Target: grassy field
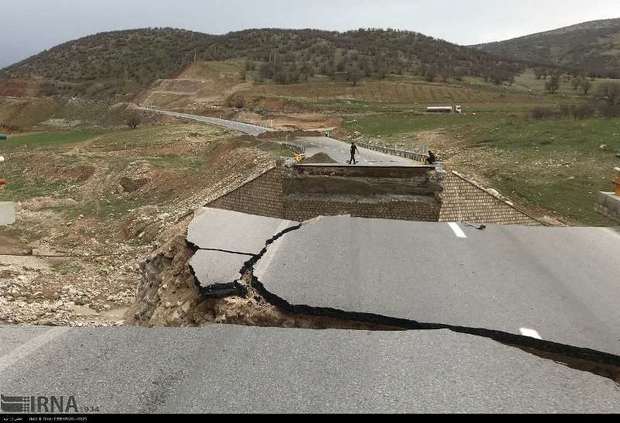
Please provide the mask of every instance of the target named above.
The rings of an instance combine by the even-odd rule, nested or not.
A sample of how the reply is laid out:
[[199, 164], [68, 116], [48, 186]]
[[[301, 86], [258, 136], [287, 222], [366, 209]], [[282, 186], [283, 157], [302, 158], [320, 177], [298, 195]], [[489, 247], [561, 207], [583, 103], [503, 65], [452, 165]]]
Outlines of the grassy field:
[[404, 112], [400, 113], [390, 113], [376, 114], [360, 117], [353, 115], [346, 116], [345, 125], [346, 129], [359, 131], [363, 134], [373, 137], [386, 137], [388, 138], [401, 135], [414, 135], [418, 132], [439, 129], [452, 128], [456, 129], [471, 126], [477, 126], [484, 127], [490, 125], [507, 114], [503, 113], [490, 113], [468, 114], [461, 115], [453, 114], [438, 114], [434, 115], [415, 112]]
[[[509, 86], [504, 86], [499, 88], [507, 92], [515, 94], [532, 94], [542, 96], [547, 95], [546, 84], [550, 79], [546, 78], [537, 79], [533, 70], [529, 69], [524, 72], [516, 76], [513, 84]], [[568, 98], [575, 100], [583, 99], [583, 92], [573, 89], [571, 76], [563, 75], [560, 81], [560, 88], [556, 94], [548, 97], [555, 98], [559, 101]], [[498, 87], [489, 82], [485, 82], [483, 79], [474, 77], [466, 77], [463, 81], [472, 87], [478, 87], [488, 89], [498, 89]], [[590, 92], [594, 92], [601, 83], [613, 81], [615, 80], [603, 78], [590, 79], [592, 86]]]
[[562, 120], [531, 122], [524, 119], [510, 120], [501, 120], [492, 130], [479, 128], [473, 131], [470, 139], [474, 146], [493, 150], [499, 155], [494, 169], [483, 169], [484, 174], [493, 178], [499, 189], [512, 196], [534, 205], [556, 211], [576, 223], [588, 225], [603, 225], [612, 223], [594, 211], [599, 191], [610, 191], [613, 168], [620, 165], [620, 159], [615, 155], [620, 154], [620, 119], [593, 119], [584, 121]]
[[[517, 90], [538, 92], [542, 93], [545, 92], [545, 85], [548, 81], [548, 79], [537, 79], [533, 70], [529, 70], [516, 77], [513, 87]], [[561, 78], [560, 88], [557, 94], [563, 96], [582, 97], [582, 93], [574, 89], [571, 83], [571, 79], [566, 77]], [[592, 80], [591, 79], [592, 85], [591, 92], [594, 92], [601, 83], [613, 81], [613, 80], [601, 78], [597, 78]]]
[[[224, 131], [197, 125], [172, 125], [167, 127], [146, 127], [135, 130], [78, 130], [34, 133], [14, 136], [0, 145], [0, 153], [6, 157], [6, 162], [0, 165], [0, 176], [9, 180], [9, 184], [0, 193], [0, 199], [22, 201], [37, 197], [50, 196], [67, 196], [84, 199], [84, 207], [90, 211], [89, 196], [84, 187], [94, 175], [99, 175], [102, 184], [118, 181], [119, 174], [130, 176], [132, 163], [145, 163], [144, 167], [163, 170], [154, 174], [175, 173], [181, 178], [191, 173], [201, 171], [211, 150], [211, 144], [227, 137]], [[132, 207], [139, 203], [147, 204], [158, 199], [150, 197], [138, 198], [126, 198]], [[104, 196], [104, 202], [112, 202], [118, 197], [111, 194]], [[112, 192], [114, 186], [102, 186], [95, 188]]]
[[366, 104], [375, 105], [393, 104], [412, 109], [420, 109], [430, 105], [458, 103], [468, 105], [470, 110], [484, 109], [489, 107], [496, 108], [498, 104], [511, 108], [517, 105], [529, 105], [554, 101], [543, 96], [516, 93], [494, 87], [471, 86], [465, 83], [444, 84], [423, 82], [413, 79], [397, 79], [382, 81], [364, 81], [355, 87], [346, 82], [333, 82], [329, 81], [287, 85], [259, 84], [245, 92], [249, 95], [280, 97], [304, 102], [324, 109], [331, 105], [337, 106], [348, 105], [360, 107]]
[[[126, 129], [114, 130], [92, 129], [33, 133], [11, 136], [8, 141], [0, 141], [0, 152], [7, 160], [0, 165], [0, 177], [8, 179], [9, 183], [0, 193], [0, 200], [24, 201], [32, 198], [46, 196], [72, 196], [86, 199], [85, 204], [89, 202], [92, 192], [85, 192], [85, 188], [102, 193], [99, 197], [107, 204], [112, 204], [120, 197], [114, 193], [121, 177], [151, 180], [148, 190], [139, 194], [119, 196], [133, 207], [146, 204], [164, 204], [181, 192], [193, 189], [188, 180], [200, 187], [203, 182], [200, 178], [215, 169], [224, 170], [227, 163], [215, 163], [216, 158], [230, 151], [247, 148], [259, 148], [277, 158], [283, 152], [279, 145], [267, 142], [259, 143], [250, 139], [240, 138], [226, 130], [198, 124], [172, 124], [160, 126], [145, 126], [135, 130]], [[93, 178], [99, 179], [101, 183], [96, 183]], [[93, 208], [87, 205], [87, 211]]]
[[614, 167], [620, 166], [620, 119], [593, 119], [578, 121], [567, 119], [532, 121], [525, 114], [498, 113], [471, 115], [426, 115], [406, 113], [392, 113], [364, 116], [347, 116], [345, 125], [349, 131], [360, 131], [366, 138], [379, 139], [384, 143], [412, 149], [423, 144], [435, 149], [454, 168], [477, 176], [516, 201], [521, 202], [535, 210], [550, 210], [565, 218], [567, 222], [585, 225], [609, 225], [613, 223], [594, 212], [598, 192], [611, 190], [611, 180]]
[[17, 224], [0, 230], [0, 234], [31, 244], [41, 242], [58, 251], [79, 250], [83, 244], [95, 252], [116, 245], [147, 246], [157, 234], [161, 220], [158, 216], [172, 216], [185, 213], [198, 206], [207, 193], [228, 178], [250, 170], [281, 153], [279, 145], [265, 141], [261, 142], [226, 130], [198, 124], [172, 124], [158, 126], [146, 126], [133, 130], [77, 130], [62, 132], [34, 133], [11, 137], [9, 141], [0, 145], [0, 152], [7, 160], [0, 164], [0, 177], [7, 180], [9, 184], [0, 189], [0, 201], [14, 201], [20, 203]]
[[32, 133], [20, 135], [13, 135], [6, 141], [0, 144], [1, 151], [6, 152], [22, 151], [31, 149], [35, 150], [54, 149], [72, 144], [80, 143], [98, 136], [106, 132], [104, 130], [90, 129], [81, 129], [72, 131], [42, 132]]

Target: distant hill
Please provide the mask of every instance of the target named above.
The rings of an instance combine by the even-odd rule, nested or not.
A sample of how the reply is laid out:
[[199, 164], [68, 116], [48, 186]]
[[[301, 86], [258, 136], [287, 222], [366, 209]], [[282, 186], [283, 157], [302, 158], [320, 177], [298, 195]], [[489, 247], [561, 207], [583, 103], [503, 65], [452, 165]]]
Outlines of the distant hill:
[[546, 65], [555, 65], [589, 73], [595, 76], [603, 76], [620, 78], [620, 19], [615, 19], [594, 21], [571, 26], [551, 31], [526, 36], [505, 41], [474, 46], [480, 50], [509, 59], [526, 61]]
[[60, 45], [0, 71], [0, 78], [27, 80], [38, 79], [42, 81], [41, 93], [50, 95], [59, 94], [105, 97], [113, 95], [134, 94], [155, 80], [173, 77], [195, 60], [204, 61], [234, 59], [247, 59], [247, 70], [256, 73], [259, 78], [270, 79], [282, 84], [302, 81], [315, 75], [325, 75], [335, 78], [346, 78], [353, 81], [365, 77], [381, 78], [388, 74], [412, 73], [422, 75], [430, 80], [469, 76], [479, 76], [499, 83], [513, 78], [525, 66], [475, 49], [459, 46], [416, 33], [392, 30], [362, 30], [343, 33], [311, 30], [254, 29], [217, 36], [170, 28], [121, 31], [97, 34]]
[[42, 94], [66, 94], [102, 97], [114, 94], [131, 93], [159, 78], [166, 78], [179, 71], [193, 56], [194, 50], [212, 42], [213, 37], [205, 34], [173, 29], [143, 29], [96, 34], [62, 44], [4, 69], [0, 73], [0, 77], [25, 80], [43, 80]]

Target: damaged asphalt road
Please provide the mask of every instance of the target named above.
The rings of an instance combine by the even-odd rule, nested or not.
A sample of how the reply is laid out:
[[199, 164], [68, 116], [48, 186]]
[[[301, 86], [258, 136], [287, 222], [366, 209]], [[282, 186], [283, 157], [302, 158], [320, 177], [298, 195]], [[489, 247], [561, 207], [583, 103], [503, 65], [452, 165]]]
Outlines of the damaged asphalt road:
[[[537, 233], [542, 229], [489, 227], [485, 232], [445, 225], [343, 218], [323, 218], [302, 224], [261, 220], [254, 233], [243, 225], [256, 217], [209, 210], [199, 215], [212, 218], [191, 227], [201, 231], [224, 230], [263, 238], [261, 250], [251, 255], [241, 246], [261, 247], [256, 238], [246, 245], [239, 237], [206, 237], [189, 231], [197, 252], [224, 254], [212, 262], [223, 266], [228, 255], [242, 257], [242, 269], [233, 259], [227, 266], [238, 273], [255, 269], [255, 288], [261, 289], [267, 299], [293, 311], [310, 311], [361, 320], [372, 317], [405, 329], [433, 329], [389, 331], [313, 330], [212, 325], [200, 328], [153, 329], [124, 327], [95, 329], [0, 327], [0, 392], [6, 395], [74, 395], [80, 412], [95, 406], [100, 413], [464, 413], [620, 413], [620, 356], [550, 342], [550, 321], [541, 320], [535, 302], [524, 315], [502, 292], [510, 282], [549, 290], [560, 278], [540, 262], [565, 266], [560, 272], [577, 272], [566, 265], [576, 244], [587, 246], [588, 252], [578, 250], [584, 260], [603, 254], [592, 265], [600, 265], [609, 259], [602, 251], [617, 245], [617, 233], [584, 230]], [[568, 305], [605, 307], [605, 302], [618, 297], [597, 299], [585, 286], [579, 290], [563, 279], [564, 287], [549, 310]], [[515, 262], [499, 274], [491, 267], [464, 278], [474, 270], [462, 265], [480, 254]], [[533, 340], [528, 346], [521, 331], [501, 328], [519, 316], [545, 340]], [[583, 270], [599, 294], [617, 295], [599, 274], [589, 267]], [[489, 320], [478, 330], [467, 326], [469, 318], [487, 319], [491, 310], [505, 312], [505, 319]], [[543, 256], [518, 260], [518, 251], [524, 245]], [[416, 323], [411, 316], [420, 313], [441, 319], [428, 320], [426, 325]], [[432, 275], [449, 276], [453, 266], [460, 267], [460, 278], [432, 279]], [[232, 218], [227, 227], [217, 222], [223, 215]], [[589, 321], [567, 335], [576, 337]], [[548, 287], [539, 282], [543, 274], [551, 281]], [[612, 375], [599, 369], [610, 362]], [[585, 364], [570, 361], [581, 354]], [[613, 262], [600, 271], [615, 271]], [[561, 320], [556, 324], [565, 329], [572, 328]], [[524, 265], [523, 277], [514, 269]], [[463, 319], [448, 328], [451, 319]], [[602, 342], [599, 337], [590, 337], [590, 342]], [[320, 277], [325, 272], [336, 278]], [[444, 290], [442, 302], [437, 290]], [[539, 250], [544, 240], [547, 250]], [[438, 270], [437, 260], [445, 260]]]
[[101, 413], [202, 413], [210, 412], [357, 413], [384, 412], [390, 413], [435, 412], [484, 413], [620, 413], [620, 390], [614, 382], [586, 372], [580, 372], [487, 339], [445, 331], [376, 332], [330, 330], [324, 331], [273, 329], [214, 325], [206, 328], [178, 329], [115, 328], [111, 329], [26, 328], [10, 327], [0, 328], [0, 393], [19, 395], [74, 395], [79, 409], [97, 406]]
[[[286, 312], [302, 316], [326, 317], [340, 320], [405, 330], [450, 330], [455, 333], [487, 338], [578, 369], [620, 381], [620, 364], [614, 332], [620, 319], [613, 298], [618, 298], [618, 288], [609, 275], [617, 274], [617, 264], [607, 252], [615, 249], [620, 239], [615, 231], [600, 229], [558, 229], [491, 226], [484, 232], [459, 224], [435, 224], [352, 218], [347, 216], [320, 218], [302, 224], [220, 210], [205, 209], [199, 213], [189, 232], [191, 242], [210, 249], [198, 249], [191, 263], [205, 297], [245, 296], [248, 285], [238, 282], [248, 271], [253, 273], [252, 286], [265, 300]], [[581, 257], [590, 265], [579, 270], [570, 269], [565, 264], [576, 261], [573, 245], [587, 245]], [[262, 249], [258, 254], [240, 253], [244, 248], [257, 250]], [[249, 236], [247, 246], [239, 236], [240, 232]], [[603, 290], [609, 296], [599, 296]]]
[[620, 285], [618, 279], [620, 267], [616, 252], [620, 250], [620, 236], [614, 230], [595, 228], [488, 227], [484, 232], [465, 227], [455, 233], [454, 225], [340, 217], [329, 217], [305, 223], [300, 230], [291, 232], [274, 243], [255, 267], [254, 275], [267, 297], [285, 307], [303, 312], [337, 310], [350, 314], [380, 316], [404, 321], [475, 328], [540, 338], [546, 341], [620, 355]]
[[251, 215], [237, 212], [210, 208], [202, 208], [197, 211], [193, 220], [188, 229], [187, 241], [196, 252], [190, 261], [190, 265], [200, 286], [203, 295], [210, 297], [220, 297], [236, 293], [242, 293], [243, 289], [237, 282], [242, 276], [244, 268], [264, 252], [268, 244], [288, 231], [299, 227], [300, 223], [285, 220]]

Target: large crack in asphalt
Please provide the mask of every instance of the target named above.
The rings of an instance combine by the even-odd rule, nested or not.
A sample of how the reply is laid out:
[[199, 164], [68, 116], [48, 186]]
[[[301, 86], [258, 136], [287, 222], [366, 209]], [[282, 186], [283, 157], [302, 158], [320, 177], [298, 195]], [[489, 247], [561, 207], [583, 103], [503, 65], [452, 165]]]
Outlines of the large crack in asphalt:
[[[266, 241], [265, 246], [261, 251], [256, 254], [251, 253], [210, 248], [202, 248], [188, 240], [185, 241], [194, 255], [199, 251], [205, 251], [218, 252], [248, 257], [248, 260], [239, 271], [240, 276], [246, 274], [248, 270], [252, 270], [257, 262], [267, 253], [269, 246], [288, 233], [300, 229], [303, 225], [300, 224], [289, 227], [277, 233], [270, 239]], [[197, 288], [203, 298], [225, 298], [234, 295], [245, 297], [248, 291], [246, 286], [242, 283], [237, 281], [227, 283], [213, 284], [206, 286], [202, 286], [193, 266], [190, 263], [189, 267]]]
[[[610, 379], [620, 385], [620, 356], [596, 350], [559, 343], [491, 329], [462, 326], [440, 323], [422, 322], [376, 314], [357, 312], [305, 305], [294, 305], [266, 289], [263, 283], [254, 276], [255, 267], [268, 251], [271, 245], [284, 236], [303, 227], [304, 223], [287, 228], [266, 241], [265, 247], [257, 254], [253, 255], [236, 252], [228, 253], [247, 255], [249, 259], [240, 270], [240, 274], [245, 276], [238, 282], [205, 288], [196, 280], [202, 295], [213, 296], [218, 289], [221, 294], [245, 296], [249, 290], [254, 290], [265, 301], [286, 313], [308, 319], [321, 319], [321, 324], [316, 327], [310, 325], [300, 326], [300, 329], [314, 328], [333, 329], [354, 328], [360, 330], [390, 331], [435, 330], [448, 330], [456, 333], [470, 335], [490, 339], [504, 345], [516, 348], [539, 357], [576, 370], [587, 372]], [[202, 249], [187, 242], [196, 252]]]
[[544, 359], [549, 359], [555, 362], [577, 370], [590, 372], [613, 380], [620, 385], [620, 356], [595, 350], [558, 343], [490, 329], [461, 326], [439, 323], [420, 322], [412, 320], [402, 319], [381, 315], [347, 311], [330, 308], [324, 308], [305, 305], [293, 305], [276, 295], [268, 291], [256, 277], [252, 277], [252, 285], [267, 301], [288, 312], [313, 316], [320, 316], [375, 325], [397, 328], [407, 331], [412, 330], [449, 330], [453, 332], [487, 338], [508, 346], [515, 347]]
[[242, 272], [250, 274], [252, 287], [268, 302], [290, 313], [310, 316], [325, 317], [340, 320], [358, 322], [374, 326], [396, 328], [403, 330], [449, 330], [456, 333], [471, 335], [490, 339], [505, 345], [517, 348], [541, 358], [550, 360], [576, 370], [585, 371], [607, 378], [611, 379], [620, 384], [620, 356], [591, 349], [538, 339], [496, 330], [438, 323], [421, 322], [412, 320], [395, 318], [388, 316], [303, 305], [294, 305], [267, 290], [262, 282], [253, 275], [254, 268], [267, 252], [271, 244], [291, 231], [300, 229], [302, 224], [279, 234], [268, 242], [264, 250], [258, 255], [247, 263]]

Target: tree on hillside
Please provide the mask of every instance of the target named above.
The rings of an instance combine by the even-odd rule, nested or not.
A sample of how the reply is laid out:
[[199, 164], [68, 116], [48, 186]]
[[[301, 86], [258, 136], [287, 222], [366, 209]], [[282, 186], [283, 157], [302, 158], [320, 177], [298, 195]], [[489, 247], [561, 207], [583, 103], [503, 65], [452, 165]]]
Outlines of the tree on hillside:
[[584, 94], [582, 95], [587, 96], [590, 91], [592, 87], [592, 82], [588, 79], [582, 75], [573, 78], [571, 83], [575, 91], [579, 90]]
[[598, 107], [599, 111], [603, 116], [610, 117], [615, 117], [620, 116], [620, 83], [614, 82], [608, 82], [599, 85], [595, 94], [595, 98], [598, 102]]
[[347, 79], [351, 82], [354, 87], [357, 86], [359, 82], [362, 78], [362, 74], [360, 70], [356, 67], [355, 66], [351, 66], [348, 70], [347, 75]]
[[584, 78], [580, 86], [582, 92], [584, 96], [587, 96], [589, 93], [592, 87], [592, 82], [586, 78]]
[[534, 68], [534, 73], [537, 80], [546, 79], [547, 75], [547, 70], [544, 68]]
[[435, 67], [433, 66], [427, 66], [423, 68], [422, 73], [423, 76], [426, 82], [433, 82], [435, 79], [437, 75], [437, 71]]
[[244, 96], [238, 93], [235, 93], [228, 97], [225, 102], [226, 106], [231, 108], [242, 109], [245, 107], [246, 101]]
[[552, 75], [550, 79], [546, 82], [545, 87], [546, 91], [552, 94], [555, 94], [560, 88], [560, 75], [556, 73]]
[[605, 102], [609, 106], [615, 106], [620, 105], [620, 83], [614, 82], [609, 82], [600, 84], [596, 91], [596, 98], [601, 101]]
[[273, 77], [273, 67], [271, 63], [262, 63], [259, 68], [259, 76], [261, 80], [265, 80], [272, 79]]
[[128, 127], [131, 129], [136, 129], [142, 122], [140, 115], [136, 113], [131, 113], [128, 117], [126, 122]]

